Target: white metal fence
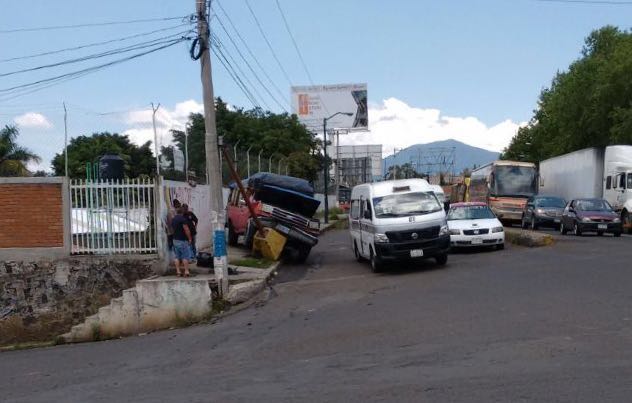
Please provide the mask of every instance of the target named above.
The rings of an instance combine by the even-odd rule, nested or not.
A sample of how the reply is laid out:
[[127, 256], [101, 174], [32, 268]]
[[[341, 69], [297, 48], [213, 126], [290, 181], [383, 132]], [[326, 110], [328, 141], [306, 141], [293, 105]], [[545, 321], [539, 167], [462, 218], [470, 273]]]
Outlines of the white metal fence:
[[155, 198], [155, 182], [151, 179], [125, 179], [121, 180], [99, 181], [71, 180], [70, 186], [71, 212], [72, 254], [124, 254], [157, 253], [156, 235]]

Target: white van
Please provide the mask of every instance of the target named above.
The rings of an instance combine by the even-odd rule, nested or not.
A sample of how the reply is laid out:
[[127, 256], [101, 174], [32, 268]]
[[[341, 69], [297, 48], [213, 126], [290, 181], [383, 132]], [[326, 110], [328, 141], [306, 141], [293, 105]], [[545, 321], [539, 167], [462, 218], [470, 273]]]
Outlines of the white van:
[[430, 185], [433, 191], [439, 202], [442, 206], [446, 212], [449, 208], [449, 203], [446, 203], [446, 199], [445, 194], [443, 188], [439, 185]]
[[405, 179], [358, 185], [353, 188], [351, 195], [351, 205], [349, 217], [352, 246], [357, 261], [368, 259], [374, 272], [380, 271], [384, 264], [388, 262], [434, 257], [439, 265], [444, 265], [447, 261], [450, 239], [445, 212], [427, 181], [422, 179]]

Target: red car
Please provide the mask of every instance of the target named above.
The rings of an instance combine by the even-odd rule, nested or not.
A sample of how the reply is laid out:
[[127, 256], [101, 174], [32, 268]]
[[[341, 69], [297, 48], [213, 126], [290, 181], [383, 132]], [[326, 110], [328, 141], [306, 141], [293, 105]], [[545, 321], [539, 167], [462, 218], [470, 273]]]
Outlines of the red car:
[[575, 199], [568, 203], [562, 214], [560, 229], [560, 233], [564, 235], [571, 230], [575, 235], [580, 236], [585, 232], [595, 232], [600, 236], [606, 233], [611, 233], [616, 237], [620, 237], [623, 230], [621, 220], [618, 214], [614, 212], [611, 206], [606, 200], [600, 199]]

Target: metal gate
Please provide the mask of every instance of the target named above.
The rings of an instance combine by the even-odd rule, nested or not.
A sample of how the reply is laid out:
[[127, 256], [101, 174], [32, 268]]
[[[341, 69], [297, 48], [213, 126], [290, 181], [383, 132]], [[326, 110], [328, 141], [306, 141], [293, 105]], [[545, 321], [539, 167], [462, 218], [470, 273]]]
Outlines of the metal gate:
[[70, 185], [72, 246], [71, 253], [76, 255], [91, 254], [97, 255], [118, 254], [145, 254], [157, 252], [156, 238], [155, 195], [155, 184], [153, 179], [125, 179], [123, 180], [71, 180]]

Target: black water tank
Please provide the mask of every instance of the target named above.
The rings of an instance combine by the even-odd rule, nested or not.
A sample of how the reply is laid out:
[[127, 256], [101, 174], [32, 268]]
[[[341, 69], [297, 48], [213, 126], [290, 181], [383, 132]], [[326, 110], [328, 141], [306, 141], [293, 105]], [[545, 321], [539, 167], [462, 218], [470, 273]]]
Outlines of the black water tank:
[[99, 160], [99, 170], [100, 178], [105, 180], [122, 179], [124, 178], [124, 161], [119, 155], [113, 154], [106, 154], [101, 156]]

